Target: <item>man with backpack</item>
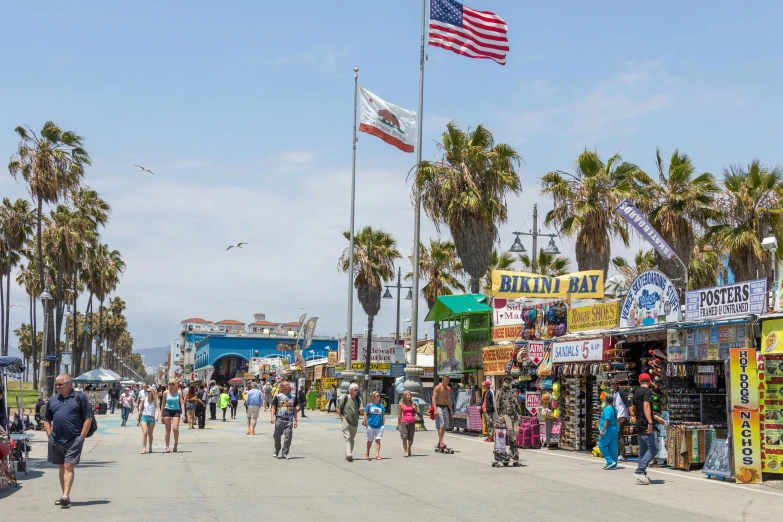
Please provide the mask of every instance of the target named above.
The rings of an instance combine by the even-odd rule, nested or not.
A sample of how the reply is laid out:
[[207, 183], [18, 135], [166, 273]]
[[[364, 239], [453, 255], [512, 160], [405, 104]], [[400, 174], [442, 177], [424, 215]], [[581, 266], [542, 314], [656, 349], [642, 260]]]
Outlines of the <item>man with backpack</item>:
[[70, 492], [74, 478], [74, 466], [79, 463], [85, 439], [92, 434], [93, 414], [89, 400], [80, 392], [74, 392], [70, 375], [61, 373], [55, 380], [55, 389], [57, 393], [50, 398], [47, 404], [44, 420], [44, 427], [48, 437], [48, 462], [58, 465], [62, 497], [54, 503], [64, 508], [70, 506]]
[[345, 439], [346, 461], [353, 462], [352, 454], [354, 445], [354, 441], [358, 427], [359, 416], [362, 410], [361, 398], [359, 396], [359, 387], [357, 383], [352, 383], [349, 388], [349, 393], [342, 397], [338, 405], [337, 411], [340, 416], [342, 423], [342, 430]]
[[110, 406], [110, 410], [111, 414], [115, 414], [115, 409], [119, 400], [120, 391], [118, 386], [113, 385], [109, 391]]

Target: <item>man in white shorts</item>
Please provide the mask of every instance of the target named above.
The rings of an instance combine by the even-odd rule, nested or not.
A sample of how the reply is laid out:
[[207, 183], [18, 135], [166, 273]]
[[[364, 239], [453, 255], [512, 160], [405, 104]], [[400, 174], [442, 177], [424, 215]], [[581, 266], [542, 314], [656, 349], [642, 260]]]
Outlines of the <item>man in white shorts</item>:
[[261, 391], [256, 388], [255, 384], [252, 382], [248, 384], [249, 389], [245, 400], [245, 404], [247, 408], [247, 434], [251, 435], [255, 435], [255, 429], [260, 409], [263, 404], [263, 395]]
[[386, 412], [384, 406], [380, 401], [380, 393], [374, 390], [371, 394], [369, 403], [364, 407], [363, 411], [364, 419], [363, 423], [366, 427], [367, 441], [367, 450], [365, 458], [370, 460], [369, 454], [374, 440], [376, 444], [376, 460], [381, 460], [380, 454], [381, 442], [384, 431], [385, 416]]

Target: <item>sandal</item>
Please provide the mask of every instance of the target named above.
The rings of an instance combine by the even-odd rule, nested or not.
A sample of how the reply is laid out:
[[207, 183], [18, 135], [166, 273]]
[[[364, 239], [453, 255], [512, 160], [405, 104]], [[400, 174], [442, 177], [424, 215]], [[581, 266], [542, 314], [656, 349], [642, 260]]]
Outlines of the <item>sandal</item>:
[[370, 460], [371, 460], [369, 454], [370, 453], [366, 453], [365, 455], [365, 459]]
[[144, 448], [141, 452], [142, 455], [146, 454], [146, 450]]
[[166, 448], [165, 452], [168, 453], [170, 453], [171, 452], [169, 447], [166, 447]]
[[177, 453], [177, 448], [178, 448], [176, 444], [173, 449], [173, 453]]
[[376, 460], [380, 460], [378, 461], [382, 460], [381, 456], [380, 455], [376, 455]]
[[59, 501], [59, 506], [60, 504], [61, 508], [65, 508], [69, 507], [70, 503], [70, 499], [66, 498], [61, 498]]

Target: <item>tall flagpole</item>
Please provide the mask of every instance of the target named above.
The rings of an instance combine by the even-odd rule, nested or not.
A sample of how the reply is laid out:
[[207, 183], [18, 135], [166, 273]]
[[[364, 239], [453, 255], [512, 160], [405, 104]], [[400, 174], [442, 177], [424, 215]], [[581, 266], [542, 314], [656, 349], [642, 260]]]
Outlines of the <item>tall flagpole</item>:
[[347, 323], [346, 336], [344, 348], [345, 368], [343, 372], [343, 389], [347, 393], [347, 386], [354, 374], [351, 370], [352, 330], [353, 297], [354, 283], [354, 233], [355, 199], [356, 165], [357, 129], [358, 70], [360, 68], [354, 67], [354, 94], [353, 103], [354, 113], [353, 128], [352, 161], [351, 198], [350, 225], [349, 269], [348, 286]]
[[[416, 189], [413, 259], [412, 305], [411, 316], [411, 342], [410, 365], [416, 368], [417, 362], [419, 283], [419, 277], [421, 204], [421, 193]], [[416, 161], [417, 169], [422, 160], [423, 97], [424, 89], [424, 77], [426, 34], [426, 21], [427, 15], [426, 4], [427, 0], [422, 1], [420, 61], [419, 94], [417, 120], [417, 157]], [[421, 388], [420, 378], [421, 370], [412, 368], [410, 372], [406, 371], [406, 379], [411, 385], [411, 391], [418, 392]]]

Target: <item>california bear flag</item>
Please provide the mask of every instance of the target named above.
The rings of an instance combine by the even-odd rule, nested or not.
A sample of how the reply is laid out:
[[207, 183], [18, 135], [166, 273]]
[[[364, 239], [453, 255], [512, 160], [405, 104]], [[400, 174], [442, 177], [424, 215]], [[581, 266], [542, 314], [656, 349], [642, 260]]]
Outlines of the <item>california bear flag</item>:
[[360, 131], [373, 135], [405, 152], [412, 153], [416, 142], [416, 113], [386, 102], [367, 90], [360, 87], [361, 107]]

